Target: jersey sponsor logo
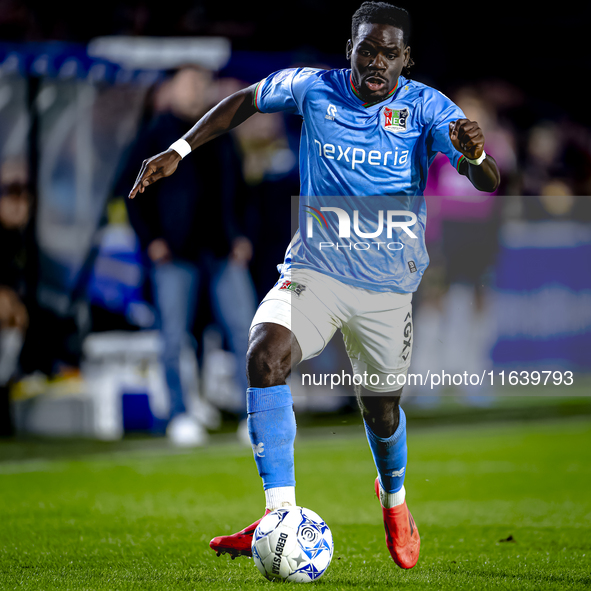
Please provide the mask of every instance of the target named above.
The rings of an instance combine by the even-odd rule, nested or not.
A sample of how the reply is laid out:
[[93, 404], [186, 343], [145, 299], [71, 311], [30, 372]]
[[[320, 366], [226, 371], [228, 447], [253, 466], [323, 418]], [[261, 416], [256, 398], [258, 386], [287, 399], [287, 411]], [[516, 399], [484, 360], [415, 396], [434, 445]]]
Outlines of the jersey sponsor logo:
[[329, 104], [327, 109], [327, 113], [324, 117], [329, 120], [334, 121], [335, 118], [337, 114], [337, 108], [333, 104]]
[[384, 118], [384, 128], [388, 131], [395, 133], [398, 133], [406, 131], [409, 112], [409, 108], [401, 109], [391, 109], [385, 106], [383, 110]]
[[322, 158], [338, 161], [349, 164], [352, 170], [360, 165], [371, 166], [405, 166], [409, 161], [409, 150], [401, 150], [397, 147], [393, 150], [388, 150], [383, 152], [379, 150], [366, 150], [363, 148], [327, 143], [323, 144], [318, 140], [314, 138], [314, 142], [318, 149], [318, 155]]
[[279, 290], [284, 290], [289, 291], [295, 293], [295, 295], [300, 296], [302, 292], [306, 289], [306, 286], [292, 281], [286, 280], [279, 286]]

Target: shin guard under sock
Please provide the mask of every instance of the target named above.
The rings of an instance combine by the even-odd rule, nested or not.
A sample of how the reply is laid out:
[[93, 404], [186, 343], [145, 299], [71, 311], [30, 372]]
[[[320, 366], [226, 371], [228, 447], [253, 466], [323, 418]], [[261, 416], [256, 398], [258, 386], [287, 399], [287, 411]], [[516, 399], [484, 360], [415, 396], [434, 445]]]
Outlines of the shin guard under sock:
[[407, 460], [406, 427], [406, 418], [402, 408], [399, 407], [399, 423], [395, 432], [389, 438], [382, 438], [375, 435], [366, 422], [365, 425], [366, 434], [378, 473], [381, 486], [385, 493], [396, 493], [402, 489], [404, 482]]
[[248, 429], [254, 456], [258, 471], [263, 481], [264, 490], [281, 487], [295, 487], [294, 452], [294, 443], [296, 432], [296, 424], [290, 387], [286, 385], [280, 385], [267, 388], [248, 388], [247, 395]]

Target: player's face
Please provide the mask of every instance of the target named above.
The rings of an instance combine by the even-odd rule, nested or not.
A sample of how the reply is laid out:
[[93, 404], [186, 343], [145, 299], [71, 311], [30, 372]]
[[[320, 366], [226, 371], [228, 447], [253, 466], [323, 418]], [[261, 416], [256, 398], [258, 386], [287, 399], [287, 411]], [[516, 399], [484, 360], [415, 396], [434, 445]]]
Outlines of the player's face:
[[349, 40], [347, 46], [347, 57], [351, 62], [353, 81], [361, 96], [367, 101], [378, 101], [384, 98], [395, 86], [403, 68], [407, 65], [410, 57], [410, 47], [404, 45], [402, 30], [390, 25], [366, 23], [360, 26], [354, 41]]

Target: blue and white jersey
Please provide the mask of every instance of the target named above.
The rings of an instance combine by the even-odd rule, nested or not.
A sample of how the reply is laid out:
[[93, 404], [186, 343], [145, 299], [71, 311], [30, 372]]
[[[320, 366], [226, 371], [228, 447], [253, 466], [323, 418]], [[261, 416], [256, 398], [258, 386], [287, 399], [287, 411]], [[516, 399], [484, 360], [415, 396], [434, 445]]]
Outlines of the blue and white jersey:
[[397, 85], [384, 101], [374, 104], [365, 104], [353, 86], [350, 69], [330, 70], [295, 68], [278, 71], [260, 82], [255, 92], [255, 107], [263, 113], [283, 111], [302, 115], [303, 121], [300, 149], [300, 228], [288, 248], [282, 270], [284, 274], [294, 267], [310, 268], [352, 285], [375, 291], [414, 292], [429, 262], [424, 236], [427, 206], [423, 197], [429, 167], [438, 151], [446, 154], [453, 166], [458, 167], [463, 157], [453, 146], [449, 137], [449, 123], [465, 116], [451, 100], [435, 89], [400, 76]]

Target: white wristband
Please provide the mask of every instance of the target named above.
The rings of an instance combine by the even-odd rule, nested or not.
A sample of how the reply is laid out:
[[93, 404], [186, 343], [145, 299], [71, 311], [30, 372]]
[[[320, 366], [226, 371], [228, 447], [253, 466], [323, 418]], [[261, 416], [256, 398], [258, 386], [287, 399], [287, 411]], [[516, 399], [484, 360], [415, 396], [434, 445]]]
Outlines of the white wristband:
[[191, 146], [187, 141], [183, 139], [179, 139], [172, 144], [169, 148], [175, 151], [183, 158], [189, 154], [192, 150]]
[[466, 158], [466, 159], [470, 164], [478, 166], [483, 162], [487, 155], [486, 154], [484, 150], [481, 156], [477, 159], [472, 159]]

